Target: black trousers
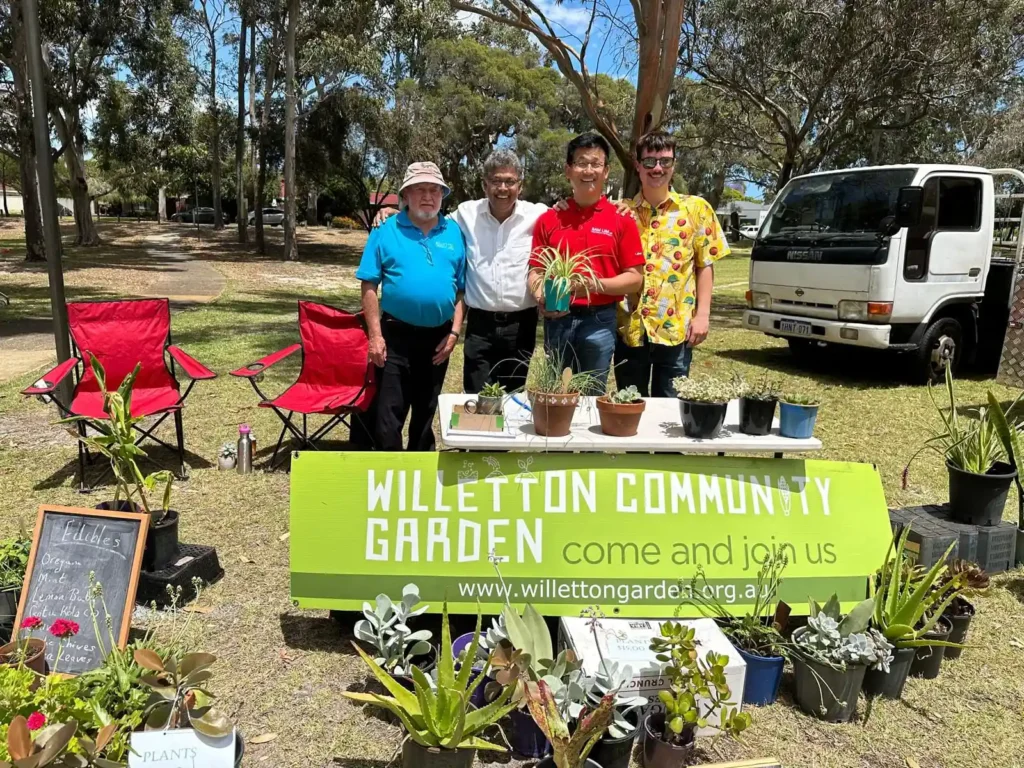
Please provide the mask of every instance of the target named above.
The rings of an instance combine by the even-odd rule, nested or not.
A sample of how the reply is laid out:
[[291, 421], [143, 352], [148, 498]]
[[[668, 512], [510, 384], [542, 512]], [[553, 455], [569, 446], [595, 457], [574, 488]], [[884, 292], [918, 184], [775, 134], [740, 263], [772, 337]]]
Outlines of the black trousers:
[[477, 393], [488, 383], [499, 383], [509, 392], [525, 387], [529, 361], [533, 354], [536, 343], [538, 316], [537, 309], [532, 307], [515, 313], [498, 313], [475, 309], [469, 310], [463, 348], [464, 356], [464, 390], [468, 393]]
[[367, 420], [372, 426], [374, 448], [385, 451], [401, 451], [403, 426], [409, 416], [409, 437], [407, 451], [434, 451], [436, 443], [433, 422], [448, 366], [448, 361], [436, 366], [432, 361], [437, 346], [451, 331], [451, 322], [433, 328], [410, 325], [385, 314], [381, 320], [382, 333], [386, 346], [387, 358], [384, 366], [377, 369], [378, 393]]

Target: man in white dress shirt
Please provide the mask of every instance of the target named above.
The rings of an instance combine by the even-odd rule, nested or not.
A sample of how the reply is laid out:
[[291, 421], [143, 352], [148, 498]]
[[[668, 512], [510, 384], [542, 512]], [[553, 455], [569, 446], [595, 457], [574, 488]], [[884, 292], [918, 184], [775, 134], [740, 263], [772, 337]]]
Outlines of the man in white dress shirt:
[[[500, 149], [491, 153], [484, 162], [482, 183], [486, 198], [461, 203], [451, 216], [465, 236], [467, 257], [465, 300], [468, 310], [463, 343], [464, 359], [463, 387], [466, 393], [478, 393], [487, 383], [500, 383], [508, 393], [524, 387], [528, 365], [536, 344], [538, 310], [526, 283], [535, 222], [549, 208], [519, 199], [523, 177], [523, 166], [514, 152]], [[395, 211], [383, 210], [374, 223], [378, 223]]]

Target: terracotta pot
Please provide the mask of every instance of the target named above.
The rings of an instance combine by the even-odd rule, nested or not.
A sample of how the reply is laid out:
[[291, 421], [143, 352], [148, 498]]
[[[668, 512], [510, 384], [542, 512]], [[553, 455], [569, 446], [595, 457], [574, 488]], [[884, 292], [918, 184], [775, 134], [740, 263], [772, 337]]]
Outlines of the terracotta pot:
[[535, 430], [538, 435], [554, 437], [564, 437], [569, 435], [572, 419], [579, 401], [579, 393], [561, 394], [531, 392], [530, 396]]
[[639, 424], [646, 405], [645, 400], [629, 403], [614, 403], [605, 395], [596, 400], [600, 419], [601, 429], [604, 434], [620, 437], [629, 437], [637, 434]]
[[[45, 640], [37, 638], [31, 638], [26, 641], [29, 649], [25, 662], [26, 668], [30, 669], [40, 675], [46, 675]], [[18, 647], [17, 642], [12, 642], [0, 647], [0, 664], [16, 666], [14, 655]]]

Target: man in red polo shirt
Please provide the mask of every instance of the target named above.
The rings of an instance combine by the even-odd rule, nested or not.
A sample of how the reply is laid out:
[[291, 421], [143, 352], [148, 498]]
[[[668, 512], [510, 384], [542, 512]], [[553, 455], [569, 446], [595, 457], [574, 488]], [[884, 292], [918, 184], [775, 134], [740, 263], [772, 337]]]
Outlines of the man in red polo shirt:
[[[551, 209], [538, 219], [534, 229], [529, 286], [545, 318], [545, 349], [559, 354], [573, 370], [592, 372], [599, 381], [600, 391], [584, 394], [602, 394], [605, 390], [616, 337], [616, 304], [625, 295], [639, 292], [643, 281], [642, 271], [645, 261], [639, 232], [634, 218], [619, 213], [602, 193], [609, 173], [610, 146], [601, 136], [585, 133], [572, 140], [567, 147], [566, 174], [573, 188], [573, 196], [563, 210]], [[544, 311], [544, 280], [537, 251], [547, 245], [575, 254], [586, 251], [594, 279], [588, 279], [587, 291], [575, 291], [568, 313], [549, 313]]]

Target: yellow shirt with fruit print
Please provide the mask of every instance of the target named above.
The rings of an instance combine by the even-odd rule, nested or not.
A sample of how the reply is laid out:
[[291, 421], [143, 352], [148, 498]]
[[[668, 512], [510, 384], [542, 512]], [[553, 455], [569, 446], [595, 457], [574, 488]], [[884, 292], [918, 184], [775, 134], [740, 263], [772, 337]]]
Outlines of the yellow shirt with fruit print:
[[672, 346], [685, 343], [688, 323], [694, 311], [696, 300], [696, 267], [707, 267], [731, 252], [713, 208], [707, 201], [697, 196], [682, 195], [670, 190], [668, 198], [655, 208], [639, 195], [627, 203], [634, 212], [640, 232], [645, 256], [644, 281], [640, 293], [624, 297], [618, 304], [618, 332], [626, 346], [637, 347], [642, 345], [645, 332], [651, 343]]

